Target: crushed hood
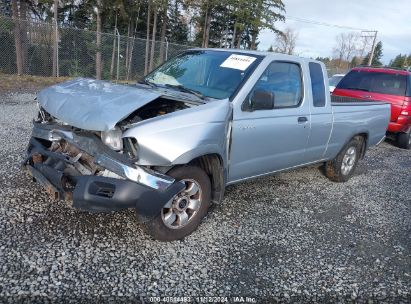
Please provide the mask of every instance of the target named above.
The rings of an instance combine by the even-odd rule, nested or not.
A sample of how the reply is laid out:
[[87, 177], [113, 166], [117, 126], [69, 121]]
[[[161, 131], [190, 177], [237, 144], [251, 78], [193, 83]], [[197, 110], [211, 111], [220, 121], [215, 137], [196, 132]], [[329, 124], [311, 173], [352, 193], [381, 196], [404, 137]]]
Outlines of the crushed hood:
[[79, 78], [46, 88], [39, 92], [37, 99], [40, 105], [51, 115], [64, 122], [75, 127], [87, 130], [100, 131], [107, 131], [114, 128], [117, 123], [128, 116], [133, 112], [148, 103], [160, 97], [160, 94], [151, 91], [147, 89], [123, 85], [114, 84], [109, 82], [90, 79]]

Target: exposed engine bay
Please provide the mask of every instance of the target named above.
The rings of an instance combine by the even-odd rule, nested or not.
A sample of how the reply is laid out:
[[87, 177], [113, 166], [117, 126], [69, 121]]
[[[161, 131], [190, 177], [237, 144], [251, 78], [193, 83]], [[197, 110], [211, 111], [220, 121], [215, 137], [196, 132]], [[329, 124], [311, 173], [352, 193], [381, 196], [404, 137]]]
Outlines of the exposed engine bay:
[[140, 121], [167, 114], [182, 110], [192, 107], [194, 105], [184, 102], [160, 97], [138, 109], [128, 116], [128, 117], [118, 124], [121, 127], [127, 127]]
[[[189, 108], [195, 106], [193, 103], [191, 103], [160, 97], [138, 109], [132, 113], [127, 117], [117, 124], [121, 129], [126, 128], [133, 124], [137, 123], [141, 121], [175, 112]], [[45, 123], [56, 122], [64, 125], [65, 123], [53, 117], [41, 107], [40, 107], [37, 120]]]
[[[122, 138], [122, 131], [134, 127], [138, 122], [189, 108], [197, 105], [197, 104], [180, 101], [163, 97], [159, 97], [133, 112], [127, 117], [118, 123], [115, 129], [106, 132], [85, 130], [71, 126], [49, 114], [45, 109], [40, 106], [38, 115], [37, 122], [46, 123], [56, 123], [60, 125], [65, 126], [76, 132], [83, 132], [97, 136], [105, 144], [113, 150], [128, 156], [130, 160], [137, 161], [138, 157], [138, 151], [137, 142], [133, 137]], [[72, 174], [93, 175], [100, 175], [105, 176], [108, 172], [110, 177], [119, 177], [117, 176], [110, 176], [111, 172], [97, 167], [94, 161], [94, 158], [64, 141], [59, 142], [54, 142], [49, 148], [50, 151], [60, 153], [72, 160], [73, 166], [69, 166]]]

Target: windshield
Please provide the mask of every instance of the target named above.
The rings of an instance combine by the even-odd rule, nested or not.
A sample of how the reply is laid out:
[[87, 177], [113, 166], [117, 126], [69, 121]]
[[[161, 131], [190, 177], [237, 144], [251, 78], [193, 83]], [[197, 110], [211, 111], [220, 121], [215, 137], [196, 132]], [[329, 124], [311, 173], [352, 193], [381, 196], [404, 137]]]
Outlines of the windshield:
[[331, 76], [333, 77], [329, 78], [329, 85], [331, 86], [335, 86], [333, 87], [337, 86], [337, 85], [341, 80], [344, 76]]
[[369, 72], [358, 70], [353, 70], [338, 84], [337, 89], [347, 89], [364, 91], [378, 93], [393, 95], [405, 96], [406, 88], [406, 75], [388, 73], [378, 72]]
[[145, 81], [154, 85], [174, 88], [187, 91], [198, 92], [204, 96], [219, 99], [229, 98], [234, 94], [241, 84], [251, 73], [261, 60], [261, 56], [219, 51], [199, 50], [193, 50], [183, 54], [170, 60], [145, 77]]

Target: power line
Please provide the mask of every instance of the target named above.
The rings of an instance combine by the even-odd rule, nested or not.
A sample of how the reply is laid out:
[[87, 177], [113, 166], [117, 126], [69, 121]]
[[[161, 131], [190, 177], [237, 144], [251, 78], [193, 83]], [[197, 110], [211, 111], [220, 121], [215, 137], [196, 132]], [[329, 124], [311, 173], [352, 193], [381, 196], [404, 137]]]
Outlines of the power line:
[[334, 24], [323, 22], [313, 20], [297, 17], [286, 15], [285, 14], [285, 18], [299, 22], [307, 23], [317, 25], [332, 27], [338, 28], [347, 29], [358, 31], [370, 31], [367, 29], [365, 29], [347, 26]]

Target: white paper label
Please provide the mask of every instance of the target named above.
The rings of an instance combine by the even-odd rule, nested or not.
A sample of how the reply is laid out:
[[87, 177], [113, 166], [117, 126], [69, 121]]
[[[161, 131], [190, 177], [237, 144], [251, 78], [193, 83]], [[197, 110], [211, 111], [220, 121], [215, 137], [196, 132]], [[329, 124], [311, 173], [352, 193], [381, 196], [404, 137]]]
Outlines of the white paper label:
[[246, 56], [244, 55], [232, 54], [219, 66], [222, 67], [236, 69], [243, 71], [247, 69], [256, 59], [255, 57]]

